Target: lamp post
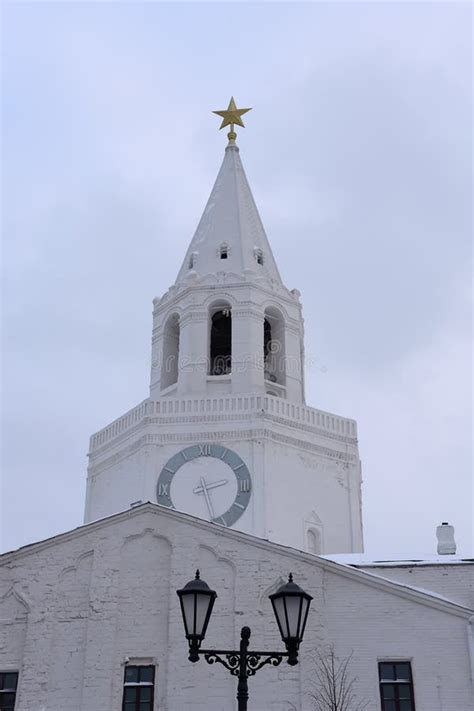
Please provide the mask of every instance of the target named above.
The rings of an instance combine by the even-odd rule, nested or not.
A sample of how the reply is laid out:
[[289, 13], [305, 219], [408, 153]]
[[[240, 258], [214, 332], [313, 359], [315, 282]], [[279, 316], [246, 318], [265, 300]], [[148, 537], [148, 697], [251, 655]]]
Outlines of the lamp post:
[[281, 636], [287, 651], [270, 652], [258, 651], [248, 651], [251, 629], [245, 625], [241, 630], [241, 638], [239, 650], [201, 649], [217, 594], [201, 578], [197, 569], [195, 578], [178, 591], [186, 636], [189, 644], [189, 661], [197, 662], [201, 654], [209, 664], [220, 663], [234, 676], [238, 676], [237, 698], [239, 711], [247, 711], [248, 691], [248, 677], [253, 675], [266, 664], [278, 666], [286, 656], [288, 665], [297, 665], [299, 646], [303, 637], [310, 604], [312, 597], [301, 589], [294, 581], [291, 572], [287, 583], [281, 586], [275, 594], [269, 595]]

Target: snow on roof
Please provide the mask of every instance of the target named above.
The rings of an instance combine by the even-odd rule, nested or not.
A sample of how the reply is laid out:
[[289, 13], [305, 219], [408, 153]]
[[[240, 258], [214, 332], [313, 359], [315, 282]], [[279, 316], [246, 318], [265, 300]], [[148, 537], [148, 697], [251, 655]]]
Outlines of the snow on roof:
[[357, 568], [378, 567], [409, 567], [433, 565], [449, 565], [470, 564], [474, 564], [474, 558], [469, 558], [456, 555], [433, 555], [429, 556], [423, 555], [408, 558], [389, 558], [385, 557], [377, 558], [373, 555], [358, 553], [352, 553], [348, 554], [332, 554], [320, 556], [326, 559], [342, 564]]

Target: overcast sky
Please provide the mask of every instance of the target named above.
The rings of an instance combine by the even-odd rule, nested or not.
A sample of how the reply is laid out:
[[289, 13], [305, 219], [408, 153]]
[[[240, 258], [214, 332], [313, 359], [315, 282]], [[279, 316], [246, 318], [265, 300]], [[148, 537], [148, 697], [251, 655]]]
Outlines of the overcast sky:
[[238, 137], [242, 159], [285, 284], [302, 292], [306, 330], [307, 404], [357, 419], [363, 470], [363, 502], [366, 551], [377, 556], [433, 554], [436, 548], [435, 526], [443, 520], [455, 525], [459, 553], [471, 554], [473, 518], [470, 397], [471, 79], [471, 7], [466, 3], [199, 4], [35, 3], [6, 3], [3, 7], [3, 260], [4, 272], [3, 491], [2, 550], [9, 550], [82, 524], [88, 436], [148, 396], [152, 301], [173, 283], [221, 163], [226, 139], [212, 110], [225, 108], [232, 93], [240, 105], [254, 107]]

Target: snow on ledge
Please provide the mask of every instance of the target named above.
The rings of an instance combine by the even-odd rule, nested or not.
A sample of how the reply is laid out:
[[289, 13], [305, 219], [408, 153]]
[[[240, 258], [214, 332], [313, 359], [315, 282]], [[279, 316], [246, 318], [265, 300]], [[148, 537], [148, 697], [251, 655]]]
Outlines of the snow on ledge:
[[433, 555], [429, 556], [423, 555], [406, 558], [394, 558], [380, 557], [380, 559], [373, 555], [358, 553], [349, 553], [345, 554], [332, 554], [322, 555], [321, 557], [337, 563], [357, 568], [382, 567], [409, 567], [433, 565], [449, 565], [470, 564], [474, 564], [474, 558], [463, 557], [459, 555]]

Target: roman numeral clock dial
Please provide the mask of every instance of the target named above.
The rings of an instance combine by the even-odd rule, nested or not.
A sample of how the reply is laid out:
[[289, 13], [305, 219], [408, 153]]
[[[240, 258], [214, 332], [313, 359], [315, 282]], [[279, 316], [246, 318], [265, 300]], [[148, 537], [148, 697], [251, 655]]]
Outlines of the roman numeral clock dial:
[[252, 484], [249, 470], [238, 454], [221, 445], [211, 444], [198, 444], [185, 448], [170, 458], [160, 473], [157, 484], [157, 502], [161, 505], [191, 514], [225, 526], [232, 526], [246, 510], [251, 496]]

